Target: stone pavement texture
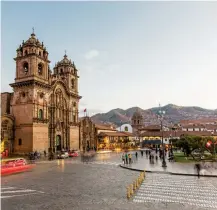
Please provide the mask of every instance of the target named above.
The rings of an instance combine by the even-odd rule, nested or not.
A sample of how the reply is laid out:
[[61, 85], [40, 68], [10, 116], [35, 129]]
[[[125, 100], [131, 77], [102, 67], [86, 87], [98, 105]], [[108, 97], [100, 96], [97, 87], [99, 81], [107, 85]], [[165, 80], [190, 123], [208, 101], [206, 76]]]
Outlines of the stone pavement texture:
[[[215, 209], [215, 203], [202, 201], [202, 197], [209, 188], [212, 196], [217, 187], [216, 178], [209, 178], [203, 177], [199, 179], [195, 177], [182, 177], [162, 174], [148, 174], [145, 181], [134, 198], [128, 201], [126, 198], [126, 187], [134, 180], [138, 177], [139, 173], [135, 171], [127, 170], [121, 168], [115, 164], [114, 159], [103, 161], [99, 160], [91, 163], [83, 163], [73, 159], [41, 162], [33, 171], [6, 177], [2, 177], [1, 196], [1, 204], [3, 210], [37, 210], [41, 209], [52, 210], [114, 210], [160, 210], [187, 210], [192, 209], [196, 210]], [[189, 194], [189, 191], [192, 191], [192, 203], [188, 200], [185, 201], [184, 193]], [[170, 188], [172, 193], [177, 194], [178, 199], [174, 196], [166, 197]], [[200, 205], [195, 205], [198, 201], [200, 199]]]
[[[148, 172], [158, 172], [175, 174], [190, 175], [197, 175], [197, 173], [194, 167], [195, 164], [193, 163], [185, 163], [169, 162], [166, 157], [166, 159], [167, 167], [165, 168], [162, 167], [162, 160], [158, 159], [157, 161], [155, 160], [154, 159], [154, 164], [150, 164], [150, 162], [148, 158], [147, 158], [145, 154], [143, 157], [139, 156], [137, 162], [135, 158], [134, 159], [133, 163], [127, 165], [121, 164], [121, 166], [126, 168], [143, 171], [144, 170], [146, 170]], [[209, 168], [203, 169], [201, 171], [201, 175], [208, 176], [212, 176], [217, 177], [217, 163], [204, 163], [207, 165], [211, 165], [214, 166]]]
[[216, 200], [217, 188], [213, 184], [206, 179], [202, 178], [199, 179], [196, 177], [174, 176], [170, 176], [163, 174], [153, 174], [152, 176], [148, 175], [139, 189], [134, 198], [133, 201], [138, 203], [151, 202], [165, 202], [174, 203], [187, 204], [192, 205], [192, 209], [194, 209], [194, 206], [202, 207], [211, 208], [217, 209], [217, 198]]

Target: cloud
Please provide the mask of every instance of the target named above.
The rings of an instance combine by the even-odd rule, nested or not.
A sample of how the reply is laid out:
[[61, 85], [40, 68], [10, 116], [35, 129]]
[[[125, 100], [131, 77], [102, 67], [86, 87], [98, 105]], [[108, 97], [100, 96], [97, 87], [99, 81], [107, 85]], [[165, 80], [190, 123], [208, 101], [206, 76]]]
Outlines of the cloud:
[[85, 54], [85, 59], [87, 60], [91, 60], [99, 56], [99, 51], [95, 50], [92, 50], [88, 52]]

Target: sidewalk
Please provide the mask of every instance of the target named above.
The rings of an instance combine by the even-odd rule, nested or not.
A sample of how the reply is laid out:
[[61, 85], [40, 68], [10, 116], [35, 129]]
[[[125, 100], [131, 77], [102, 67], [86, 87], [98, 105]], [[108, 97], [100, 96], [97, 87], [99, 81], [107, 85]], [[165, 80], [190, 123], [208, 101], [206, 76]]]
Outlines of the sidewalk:
[[[165, 173], [175, 175], [180, 175], [197, 176], [197, 174], [194, 168], [195, 163], [185, 163], [169, 162], [166, 157], [165, 160], [166, 158], [167, 167], [165, 168], [162, 167], [162, 160], [158, 159], [158, 161], [156, 161], [155, 159], [154, 164], [150, 164], [149, 159], [148, 159], [145, 154], [143, 157], [139, 156], [137, 162], [135, 159], [132, 164], [128, 165], [124, 164], [119, 165], [123, 168], [126, 168], [132, 170], [139, 171], [143, 171], [157, 173]], [[213, 168], [209, 168], [211, 169], [201, 169], [201, 176], [212, 177], [217, 177], [217, 169]]]

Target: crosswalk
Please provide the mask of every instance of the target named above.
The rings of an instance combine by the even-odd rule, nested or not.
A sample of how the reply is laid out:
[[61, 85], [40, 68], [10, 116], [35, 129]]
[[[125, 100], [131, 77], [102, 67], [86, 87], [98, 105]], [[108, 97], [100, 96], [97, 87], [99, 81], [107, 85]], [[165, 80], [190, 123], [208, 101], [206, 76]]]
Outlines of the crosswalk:
[[27, 189], [15, 187], [11, 187], [7, 186], [8, 187], [2, 186], [1, 189], [1, 194], [0, 198], [3, 199], [11, 198], [15, 197], [26, 196], [36, 194], [43, 194], [44, 192], [31, 189]]
[[137, 203], [152, 202], [159, 202], [178, 203], [183, 204], [194, 205], [200, 207], [217, 209], [217, 201], [216, 197], [217, 193], [217, 188], [212, 185], [208, 180], [203, 178], [199, 179], [196, 177], [178, 176], [162, 174], [153, 174], [147, 176], [143, 183], [134, 197], [132, 201]]

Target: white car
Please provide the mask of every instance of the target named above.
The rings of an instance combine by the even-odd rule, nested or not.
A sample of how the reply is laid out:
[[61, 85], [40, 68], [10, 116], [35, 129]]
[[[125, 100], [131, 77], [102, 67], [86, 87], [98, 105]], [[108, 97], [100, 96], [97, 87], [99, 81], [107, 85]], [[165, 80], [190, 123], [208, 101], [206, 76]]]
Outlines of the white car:
[[69, 157], [69, 156], [68, 152], [62, 152], [58, 154], [57, 157], [59, 159], [64, 159]]

